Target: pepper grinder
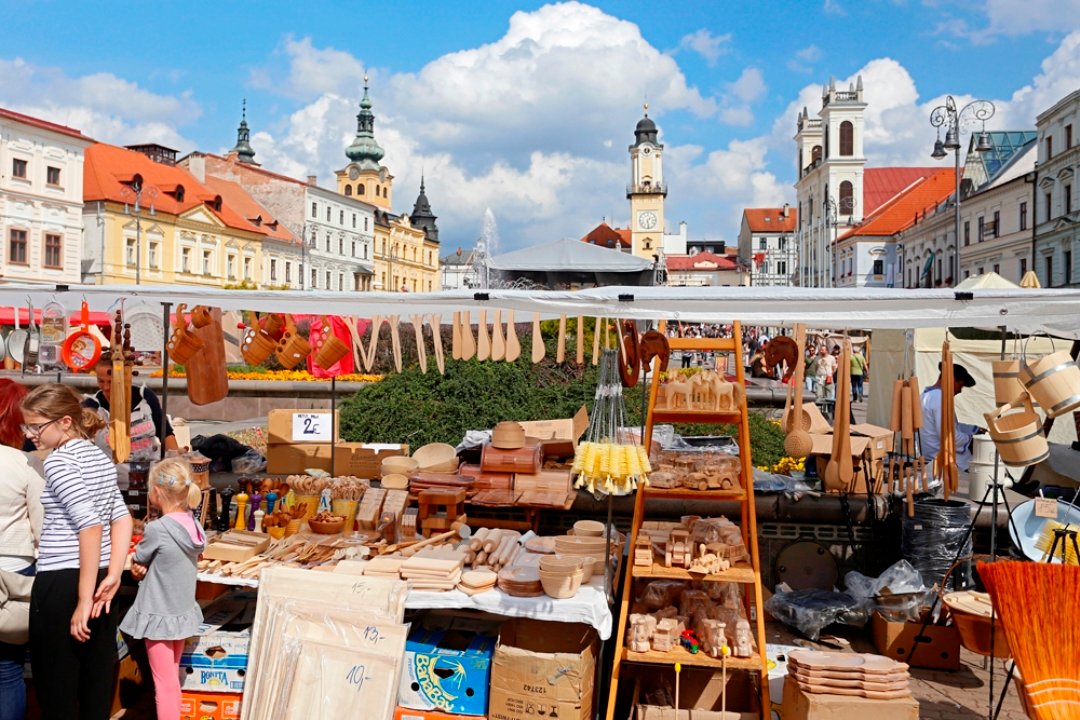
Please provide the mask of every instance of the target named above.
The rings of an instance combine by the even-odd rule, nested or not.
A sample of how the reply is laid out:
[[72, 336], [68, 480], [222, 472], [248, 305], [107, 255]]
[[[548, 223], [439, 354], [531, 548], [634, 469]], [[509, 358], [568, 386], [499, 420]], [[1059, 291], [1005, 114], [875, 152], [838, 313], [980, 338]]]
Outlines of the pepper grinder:
[[253, 515], [254, 525], [252, 529], [256, 532], [261, 533], [265, 532], [263, 528], [263, 521], [265, 513], [261, 509], [257, 509], [251, 514]]
[[236, 497], [237, 507], [238, 509], [234, 529], [239, 530], [245, 530], [247, 526], [247, 514], [246, 509], [248, 504], [249, 496], [247, 493], [240, 492]]
[[261, 503], [264, 496], [258, 492], [254, 492], [250, 497], [250, 513], [247, 522], [247, 529], [250, 531], [255, 531], [257, 530], [255, 518], [255, 513], [261, 509]]
[[271, 491], [266, 494], [267, 511], [266, 509], [266, 514], [272, 514], [274, 511], [275, 505], [278, 499], [278, 494], [272, 491]]
[[230, 512], [232, 500], [235, 493], [231, 488], [226, 487], [220, 491], [219, 495], [221, 504], [220, 512], [215, 525], [215, 529], [220, 532], [224, 532], [229, 528], [230, 522]]

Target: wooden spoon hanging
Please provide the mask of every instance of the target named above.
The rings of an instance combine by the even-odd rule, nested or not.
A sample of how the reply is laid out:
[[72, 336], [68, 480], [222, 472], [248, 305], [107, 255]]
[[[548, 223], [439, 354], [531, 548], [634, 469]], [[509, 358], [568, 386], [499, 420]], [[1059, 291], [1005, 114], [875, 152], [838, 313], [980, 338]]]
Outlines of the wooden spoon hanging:
[[577, 329], [576, 352], [575, 360], [577, 365], [584, 365], [585, 352], [584, 341], [584, 317], [579, 315], [577, 318]]
[[487, 325], [487, 316], [485, 310], [481, 310], [478, 327], [477, 344], [477, 359], [482, 362], [491, 358], [491, 341]]
[[441, 314], [433, 314], [431, 317], [431, 328], [433, 336], [433, 344], [437, 368], [441, 376], [445, 373], [445, 360], [441, 332]]
[[799, 458], [806, 457], [812, 449], [813, 441], [808, 431], [810, 424], [809, 414], [803, 409], [803, 395], [805, 384], [805, 326], [797, 324], [795, 328], [795, 337], [798, 348], [795, 371], [793, 375], [793, 399], [791, 411], [788, 416], [787, 435], [784, 446], [786, 452], [790, 457]]
[[396, 372], [402, 373], [402, 358], [400, 334], [400, 316], [396, 315], [390, 316], [391, 334], [393, 358]]
[[532, 327], [532, 344], [531, 359], [534, 364], [538, 363], [543, 360], [546, 353], [546, 349], [541, 332], [540, 321], [540, 313], [534, 313]]
[[566, 327], [567, 319], [566, 315], [561, 315], [559, 321], [556, 357], [556, 363], [561, 364], [565, 361]]
[[504, 359], [506, 354], [506, 344], [500, 310], [496, 310], [494, 316], [494, 320], [492, 332], [491, 361], [500, 361]]
[[849, 340], [844, 339], [841, 355], [841, 364], [838, 375], [840, 383], [836, 400], [836, 415], [837, 421], [833, 432], [838, 434], [840, 443], [840, 454], [837, 477], [843, 490], [850, 491], [854, 476], [850, 437], [851, 383], [851, 345]]
[[452, 350], [451, 355], [454, 360], [458, 360], [462, 359], [461, 337], [461, 312], [454, 312], [452, 323]]
[[370, 338], [367, 352], [365, 365], [370, 372], [373, 369], [376, 355], [379, 336], [383, 320], [382, 316], [375, 315], [372, 321]]
[[466, 361], [472, 359], [476, 353], [476, 342], [472, 333], [471, 320], [471, 312], [463, 312], [461, 316], [460, 336], [461, 342], [461, 359]]
[[598, 365], [600, 354], [600, 336], [601, 320], [598, 316], [594, 321], [594, 333], [591, 364], [594, 366]]
[[410, 318], [415, 333], [419, 366], [423, 375], [427, 373], [427, 359], [426, 350], [423, 337], [423, 315], [414, 315]]
[[508, 362], [515, 362], [520, 358], [521, 352], [521, 345], [516, 331], [515, 320], [515, 314], [513, 310], [508, 311], [506, 334], [506, 351], [505, 360]]

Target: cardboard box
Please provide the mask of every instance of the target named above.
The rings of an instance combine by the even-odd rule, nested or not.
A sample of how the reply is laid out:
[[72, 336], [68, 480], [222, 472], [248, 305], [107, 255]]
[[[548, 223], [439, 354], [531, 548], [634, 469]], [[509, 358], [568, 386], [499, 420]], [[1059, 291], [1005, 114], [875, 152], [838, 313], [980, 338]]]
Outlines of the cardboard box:
[[198, 635], [187, 640], [181, 656], [179, 672], [182, 690], [197, 693], [217, 693], [242, 692], [248, 663], [248, 655], [255, 610], [255, 599], [242, 597], [225, 598], [216, 602], [206, 610], [203, 624], [199, 629]]
[[273, 474], [302, 474], [309, 468], [315, 468], [331, 472], [331, 444], [273, 444], [267, 446], [267, 472]]
[[862, 720], [871, 717], [875, 720], [919, 720], [919, 703], [913, 697], [889, 700], [871, 699], [853, 696], [826, 694], [813, 694], [802, 691], [791, 682], [786, 682], [780, 714], [784, 720]]
[[[955, 626], [928, 625], [924, 633], [920, 634], [921, 622], [911, 622], [903, 623], [889, 622], [878, 613], [874, 613], [871, 622], [871, 632], [876, 649], [881, 654], [914, 667], [950, 670], [960, 669], [960, 645], [959, 634]], [[910, 652], [917, 638], [919, 646], [918, 651]]]
[[414, 626], [407, 640], [399, 690], [399, 705], [405, 708], [421, 710], [437, 710], [468, 715], [484, 715], [487, 710], [492, 658], [496, 645], [498, 626], [492, 623], [460, 617], [432, 616], [425, 617], [425, 622]]
[[583, 405], [573, 417], [567, 419], [532, 421], [520, 422], [525, 431], [526, 436], [539, 439], [543, 447], [545, 457], [568, 457], [573, 455], [576, 449], [577, 441], [588, 428], [589, 422], [587, 408]]
[[409, 444], [373, 444], [348, 442], [338, 443], [335, 451], [333, 475], [338, 476], [350, 475], [365, 479], [378, 479], [381, 475], [381, 464], [383, 459], [393, 456], [409, 456]]
[[338, 437], [338, 417], [334, 417], [332, 430], [330, 425], [332, 413], [328, 410], [274, 409], [268, 413], [268, 445], [281, 445], [315, 443], [328, 444]]
[[240, 716], [242, 693], [207, 693], [183, 691], [181, 695], [181, 709], [180, 714], [181, 720], [238, 720]]
[[592, 717], [594, 676], [598, 642], [595, 630], [584, 624], [554, 623], [525, 619], [514, 619], [503, 624], [492, 670], [489, 716], [492, 720], [534, 720], [538, 717], [556, 717], [560, 720], [588, 719]]
[[[803, 404], [804, 411], [810, 416], [810, 427], [806, 430], [813, 434], [828, 434], [832, 432], [832, 426], [821, 412], [815, 402], [807, 402]], [[788, 410], [782, 416], [781, 427], [786, 427]]]
[[485, 716], [449, 714], [437, 711], [428, 711], [411, 709], [397, 706], [394, 716], [394, 720], [485, 720]]
[[[719, 710], [723, 704], [724, 677], [722, 671], [688, 667], [684, 667], [680, 677], [681, 690], [679, 703], [682, 707], [678, 712], [672, 707], [649, 705], [639, 701], [636, 708], [635, 720], [726, 720]], [[761, 714], [744, 710], [758, 705], [756, 691], [750, 683], [749, 674], [728, 672], [727, 677], [727, 712], [737, 713], [740, 720], [756, 720]], [[637, 700], [643, 701], [649, 690], [656, 690], [663, 686], [655, 677], [642, 677], [642, 688]]]
[[869, 441], [867, 449], [872, 459], [876, 460], [884, 457], [893, 450], [894, 432], [886, 428], [867, 423], [850, 426], [851, 434], [866, 437]]

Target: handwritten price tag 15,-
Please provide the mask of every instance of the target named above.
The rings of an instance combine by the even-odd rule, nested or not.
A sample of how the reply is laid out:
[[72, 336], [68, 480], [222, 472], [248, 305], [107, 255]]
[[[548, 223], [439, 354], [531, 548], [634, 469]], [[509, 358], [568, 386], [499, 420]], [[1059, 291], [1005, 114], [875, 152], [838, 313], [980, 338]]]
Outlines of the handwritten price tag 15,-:
[[314, 412], [310, 413], [299, 412], [292, 414], [292, 441], [298, 443], [327, 443], [332, 442], [333, 436], [332, 430], [333, 426], [331, 413], [322, 413]]

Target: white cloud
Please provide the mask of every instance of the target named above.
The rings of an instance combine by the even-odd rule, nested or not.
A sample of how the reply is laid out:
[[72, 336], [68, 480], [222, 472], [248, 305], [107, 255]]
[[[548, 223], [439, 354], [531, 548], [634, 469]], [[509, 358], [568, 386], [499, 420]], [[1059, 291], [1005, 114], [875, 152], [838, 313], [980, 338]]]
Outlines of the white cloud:
[[842, 16], [846, 15], [846, 11], [840, 4], [838, 0], [824, 0], [823, 11], [827, 14]]
[[790, 71], [806, 74], [813, 72], [812, 65], [816, 63], [822, 58], [823, 54], [820, 48], [816, 44], [812, 44], [802, 49], [796, 51], [793, 58], [785, 64]]
[[711, 67], [716, 65], [721, 55], [726, 54], [728, 50], [727, 45], [731, 42], [732, 34], [714, 35], [707, 29], [702, 28], [681, 38], [678, 49], [686, 49], [696, 53], [706, 60], [707, 64]]
[[745, 103], [755, 103], [764, 96], [767, 89], [762, 72], [756, 68], [751, 67], [743, 70], [739, 78], [728, 86], [732, 95]]
[[1011, 36], [1043, 31], [1058, 32], [1066, 32], [1080, 26], [1080, 0], [986, 0], [985, 11], [988, 22], [988, 30], [990, 34]]
[[85, 134], [98, 140], [120, 144], [155, 142], [181, 149], [191, 149], [192, 143], [181, 135], [175, 126], [190, 124], [201, 115], [201, 109], [189, 90], [174, 96], [153, 93], [110, 73], [98, 73], [72, 78], [61, 70], [28, 62], [21, 58], [9, 60], [0, 59], [0, 104], [11, 109], [79, 129]]
[[362, 86], [365, 70], [361, 62], [350, 53], [332, 48], [315, 48], [310, 37], [304, 37], [298, 40], [290, 34], [284, 39], [278, 51], [287, 60], [289, 69], [287, 76], [281, 80], [273, 79], [268, 68], [256, 68], [251, 71], [249, 81], [253, 86], [265, 89], [272, 89], [293, 98], [309, 100], [326, 93], [334, 93], [347, 96], [358, 93]]

